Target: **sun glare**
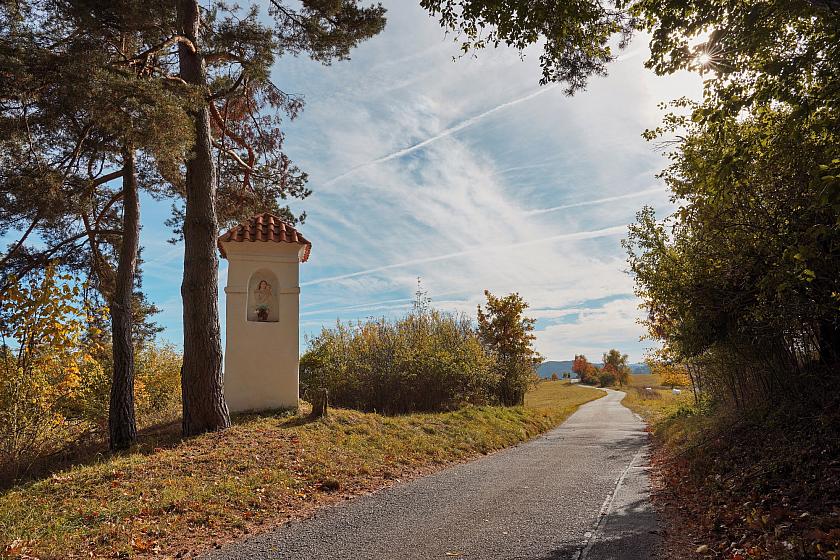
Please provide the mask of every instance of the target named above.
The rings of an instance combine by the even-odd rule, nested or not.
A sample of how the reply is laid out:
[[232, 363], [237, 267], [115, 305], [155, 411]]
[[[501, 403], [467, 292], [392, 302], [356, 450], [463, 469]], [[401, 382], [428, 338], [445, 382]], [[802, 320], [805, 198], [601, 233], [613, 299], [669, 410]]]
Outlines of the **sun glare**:
[[700, 53], [696, 58], [697, 63], [703, 67], [708, 66], [712, 61], [712, 56], [708, 53]]

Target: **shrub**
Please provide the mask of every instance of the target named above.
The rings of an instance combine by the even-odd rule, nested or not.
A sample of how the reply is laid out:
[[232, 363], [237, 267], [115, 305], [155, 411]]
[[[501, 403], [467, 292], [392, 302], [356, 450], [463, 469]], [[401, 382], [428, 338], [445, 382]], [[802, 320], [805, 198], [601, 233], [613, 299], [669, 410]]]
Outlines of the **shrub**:
[[[147, 342], [135, 348], [135, 408], [138, 425], [144, 427], [159, 421], [172, 419], [180, 413], [180, 371], [182, 356], [171, 343], [163, 343]], [[79, 387], [64, 412], [69, 417], [91, 423], [96, 429], [104, 433], [107, 429], [109, 401], [113, 367], [109, 348], [97, 353], [96, 359], [85, 364], [81, 370]]]
[[147, 343], [136, 351], [135, 360], [135, 399], [139, 425], [146, 425], [161, 420], [166, 420], [177, 417], [180, 413], [181, 399], [180, 373], [182, 361], [182, 356], [171, 343], [157, 344]]
[[611, 367], [605, 367], [599, 371], [598, 376], [598, 381], [601, 387], [609, 387], [615, 385], [617, 381], [616, 375], [614, 371]]
[[58, 275], [51, 266], [40, 275], [34, 275], [26, 282], [13, 282], [0, 296], [0, 469], [13, 476], [21, 474], [37, 459], [55, 448], [57, 443], [63, 441], [71, 428], [64, 413], [79, 389], [83, 369], [90, 359], [82, 342], [88, 311], [81, 302], [81, 290], [74, 278]]
[[[557, 373], [555, 372], [553, 372], [551, 376], [551, 380], [554, 381], [560, 380], [559, 379], [559, 377]], [[564, 377], [565, 379], [565, 374]]]
[[308, 341], [308, 351], [301, 357], [300, 367], [301, 389], [306, 397], [308, 390], [322, 387], [328, 389], [330, 401], [337, 406], [394, 414], [416, 411], [435, 411], [453, 409], [464, 404], [487, 404], [495, 402], [499, 378], [492, 356], [484, 349], [470, 322], [465, 316], [449, 314], [431, 310], [418, 310], [395, 322], [383, 319], [349, 324], [338, 323], [334, 329], [325, 329], [316, 337]]
[[[0, 478], [13, 479], [25, 474], [44, 458], [65, 450], [87, 435], [97, 437], [106, 433], [112, 369], [109, 344], [95, 325], [101, 323], [103, 309], [94, 309], [87, 304], [78, 281], [74, 278], [57, 274], [51, 267], [39, 275], [34, 275], [25, 282], [12, 282], [7, 290], [0, 295]], [[147, 343], [137, 349], [135, 357], [135, 399], [139, 424], [143, 425], [177, 416], [180, 406], [180, 355], [172, 346]]]

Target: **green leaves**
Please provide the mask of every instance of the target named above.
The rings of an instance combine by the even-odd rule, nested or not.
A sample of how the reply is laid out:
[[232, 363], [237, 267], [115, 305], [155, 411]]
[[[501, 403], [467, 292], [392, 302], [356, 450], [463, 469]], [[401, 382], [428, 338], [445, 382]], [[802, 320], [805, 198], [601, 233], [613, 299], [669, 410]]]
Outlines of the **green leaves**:
[[501, 2], [490, 0], [421, 0], [420, 5], [436, 17], [443, 28], [453, 33], [464, 54], [484, 49], [489, 46], [496, 47], [503, 45], [522, 51], [534, 45], [542, 45], [540, 60], [543, 74], [539, 84], [564, 83], [567, 95], [585, 88], [590, 75], [606, 75], [606, 65], [616, 58], [611, 43], [617, 36], [619, 49], [626, 47], [631, 37], [635, 20], [625, 9], [627, 3], [623, 1], [599, 2], [591, 0], [573, 1], [540, 1], [536, 2], [520, 0]]

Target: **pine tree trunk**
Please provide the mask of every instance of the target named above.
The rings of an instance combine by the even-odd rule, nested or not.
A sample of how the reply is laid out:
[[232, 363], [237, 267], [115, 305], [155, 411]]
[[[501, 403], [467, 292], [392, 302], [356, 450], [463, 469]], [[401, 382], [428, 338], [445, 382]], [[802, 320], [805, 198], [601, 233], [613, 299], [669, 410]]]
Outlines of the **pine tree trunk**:
[[134, 396], [134, 350], [132, 340], [132, 300], [139, 245], [139, 201], [135, 163], [135, 152], [127, 147], [124, 151], [123, 184], [123, 234], [119, 253], [113, 298], [110, 305], [112, 332], [113, 373], [109, 409], [109, 426], [110, 448], [114, 450], [128, 448], [136, 440], [136, 430]]
[[[216, 176], [213, 164], [209, 110], [206, 106], [192, 114], [195, 125], [195, 143], [186, 165], [186, 205], [183, 231], [185, 244], [184, 261], [184, 274], [181, 289], [183, 305], [184, 351], [182, 373], [183, 434], [187, 436], [223, 429], [230, 426], [229, 415], [223, 392], [222, 356], [218, 309], [218, 259], [216, 246], [217, 228], [215, 205]], [[181, 42], [179, 46], [180, 75], [186, 82], [206, 89], [207, 83], [206, 68], [202, 57], [189, 46]], [[197, 38], [200, 22], [199, 4], [194, 0], [178, 0], [178, 14], [181, 31], [197, 47]]]

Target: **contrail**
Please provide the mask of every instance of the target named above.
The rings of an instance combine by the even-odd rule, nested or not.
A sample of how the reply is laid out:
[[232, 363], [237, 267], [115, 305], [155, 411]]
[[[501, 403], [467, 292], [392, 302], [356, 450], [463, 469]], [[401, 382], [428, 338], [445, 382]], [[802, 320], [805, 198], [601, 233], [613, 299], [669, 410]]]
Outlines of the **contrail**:
[[446, 260], [457, 257], [494, 249], [520, 247], [539, 243], [564, 240], [578, 240], [598, 238], [627, 233], [626, 224], [596, 230], [562, 234], [501, 245], [482, 245], [473, 247], [460, 251], [447, 254], [410, 260], [346, 274], [321, 278], [301, 283], [300, 286], [306, 286], [320, 284], [368, 275], [388, 270], [421, 264]]
[[[548, 86], [542, 87], [531, 93], [519, 98], [506, 102], [465, 120], [415, 144], [356, 166], [324, 182], [321, 186], [329, 186], [350, 175], [354, 174], [360, 170], [407, 155], [428, 145], [440, 139], [471, 126], [482, 119], [497, 112], [529, 100], [559, 87], [562, 84], [556, 83]], [[614, 62], [622, 61], [642, 53], [645, 49], [637, 49], [618, 56]]]
[[557, 88], [557, 84], [541, 88], [525, 96], [503, 103], [441, 131], [433, 136], [410, 146], [356, 166], [345, 172], [326, 181], [322, 186], [328, 186], [363, 169], [407, 155], [445, 137], [471, 126], [485, 117], [510, 107], [524, 102]]
[[547, 208], [525, 211], [524, 214], [528, 216], [542, 214], [572, 208], [580, 207], [633, 198], [650, 194], [663, 192], [663, 187], [653, 187], [648, 189], [632, 193], [573, 203], [566, 204]]

